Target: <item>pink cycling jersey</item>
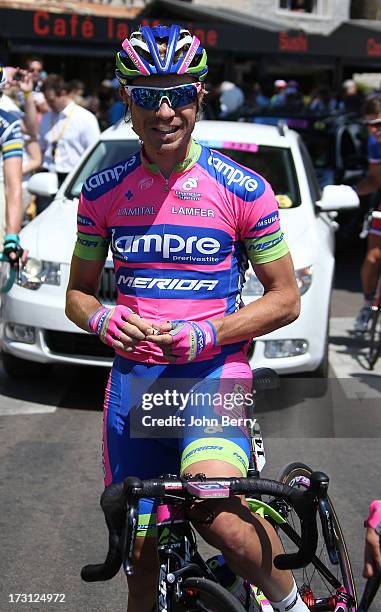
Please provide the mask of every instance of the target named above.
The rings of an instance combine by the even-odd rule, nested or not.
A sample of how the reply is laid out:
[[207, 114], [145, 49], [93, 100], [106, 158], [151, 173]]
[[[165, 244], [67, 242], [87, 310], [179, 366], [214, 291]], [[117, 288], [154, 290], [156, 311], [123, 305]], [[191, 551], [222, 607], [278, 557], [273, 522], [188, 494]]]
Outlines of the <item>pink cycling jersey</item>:
[[[118, 297], [117, 302], [127, 306], [144, 318], [153, 321], [180, 319], [196, 321], [217, 318], [237, 311], [242, 305], [241, 296], [248, 260], [255, 264], [271, 262], [285, 255], [288, 251], [279, 223], [278, 205], [271, 188], [264, 178], [219, 152], [193, 141], [188, 157], [174, 169], [169, 179], [165, 179], [156, 166], [148, 162], [143, 153], [139, 152], [120, 162], [89, 177], [83, 186], [78, 211], [78, 236], [74, 254], [84, 260], [105, 260], [110, 246], [113, 256]], [[159, 348], [147, 342], [140, 342], [133, 353], [118, 352], [121, 356], [147, 363], [167, 363]], [[221, 347], [212, 347], [202, 353], [201, 360], [210, 359], [219, 354]]]

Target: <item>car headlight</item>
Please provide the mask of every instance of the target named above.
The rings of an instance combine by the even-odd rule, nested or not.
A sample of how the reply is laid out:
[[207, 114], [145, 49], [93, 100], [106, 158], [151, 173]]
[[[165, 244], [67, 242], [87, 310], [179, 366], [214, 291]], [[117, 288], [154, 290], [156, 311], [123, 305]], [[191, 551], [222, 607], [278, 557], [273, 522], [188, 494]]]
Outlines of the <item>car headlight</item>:
[[17, 283], [24, 288], [35, 290], [39, 289], [43, 283], [51, 285], [60, 285], [61, 277], [61, 271], [59, 263], [44, 261], [34, 258], [28, 258], [27, 262], [20, 270], [20, 274]]
[[[248, 269], [246, 273], [246, 280], [243, 291], [243, 295], [248, 296], [262, 296], [264, 292], [264, 288], [258, 279], [255, 275], [252, 269]], [[310, 266], [295, 270], [295, 274], [297, 285], [300, 291], [300, 295], [304, 295], [307, 291], [311, 285], [312, 281], [313, 273], [313, 266]]]

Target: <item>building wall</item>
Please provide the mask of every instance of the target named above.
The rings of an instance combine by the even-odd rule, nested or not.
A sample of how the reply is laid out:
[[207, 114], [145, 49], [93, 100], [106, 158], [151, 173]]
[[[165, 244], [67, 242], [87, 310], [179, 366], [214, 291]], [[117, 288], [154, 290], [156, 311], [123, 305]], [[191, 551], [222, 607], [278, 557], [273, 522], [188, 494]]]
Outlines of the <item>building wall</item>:
[[[302, 29], [309, 32], [323, 33], [328, 34], [344, 21], [349, 20], [351, 2], [348, 0], [312, 0], [316, 11], [313, 13], [300, 13], [295, 11], [280, 9], [281, 4], [281, 0], [235, 0], [234, 6], [233, 10], [249, 14], [253, 17], [257, 15], [263, 18], [280, 22], [290, 28]], [[193, 0], [193, 5], [206, 6], [217, 8], [232, 9], [232, 0]]]

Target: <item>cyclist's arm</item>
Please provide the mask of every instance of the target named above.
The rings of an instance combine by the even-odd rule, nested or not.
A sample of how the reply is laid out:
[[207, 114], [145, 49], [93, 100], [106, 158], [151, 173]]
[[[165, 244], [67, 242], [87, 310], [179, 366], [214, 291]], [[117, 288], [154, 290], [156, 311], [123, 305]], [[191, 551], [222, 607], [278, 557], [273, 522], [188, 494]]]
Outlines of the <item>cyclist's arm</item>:
[[211, 320], [217, 331], [216, 344], [221, 345], [232, 343], [266, 334], [292, 322], [299, 316], [300, 308], [300, 294], [296, 284], [294, 267], [289, 253], [272, 262], [260, 264], [253, 264], [254, 271], [265, 290], [263, 297], [245, 306], [237, 312], [220, 319]]
[[85, 260], [73, 255], [71, 264], [70, 275], [66, 296], [66, 305], [65, 312], [67, 317], [79, 327], [89, 332], [88, 324], [88, 320], [101, 305], [99, 301], [96, 297], [99, 281], [104, 265], [104, 260]]
[[363, 179], [355, 186], [359, 196], [364, 196], [373, 193], [379, 189], [381, 189], [381, 163], [370, 163], [367, 176]]
[[22, 155], [9, 157], [3, 160], [4, 183], [6, 207], [5, 220], [5, 228], [6, 234], [17, 234], [20, 230], [23, 215], [22, 204]]
[[[216, 331], [215, 342], [216, 346], [224, 345], [251, 339], [270, 332], [292, 322], [299, 316], [300, 308], [300, 294], [296, 284], [294, 269], [291, 257], [289, 253], [278, 259], [268, 263], [258, 264], [253, 265], [256, 275], [264, 287], [265, 293], [263, 297], [245, 306], [237, 312], [220, 318], [210, 320]], [[162, 335], [148, 338], [164, 349], [172, 344], [172, 337], [168, 334], [163, 333]]]

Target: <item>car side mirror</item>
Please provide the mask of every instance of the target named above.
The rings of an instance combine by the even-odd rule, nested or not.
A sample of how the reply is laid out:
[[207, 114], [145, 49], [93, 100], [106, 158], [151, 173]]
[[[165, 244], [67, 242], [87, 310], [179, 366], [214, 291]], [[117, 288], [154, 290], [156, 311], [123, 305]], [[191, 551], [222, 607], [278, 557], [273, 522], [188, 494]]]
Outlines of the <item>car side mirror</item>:
[[359, 196], [353, 188], [347, 185], [326, 185], [322, 191], [322, 196], [320, 200], [315, 203], [321, 212], [329, 212], [357, 208], [360, 204]]
[[58, 188], [58, 178], [56, 173], [52, 172], [40, 172], [33, 175], [28, 181], [27, 188], [29, 192], [38, 196], [52, 197], [57, 194]]

